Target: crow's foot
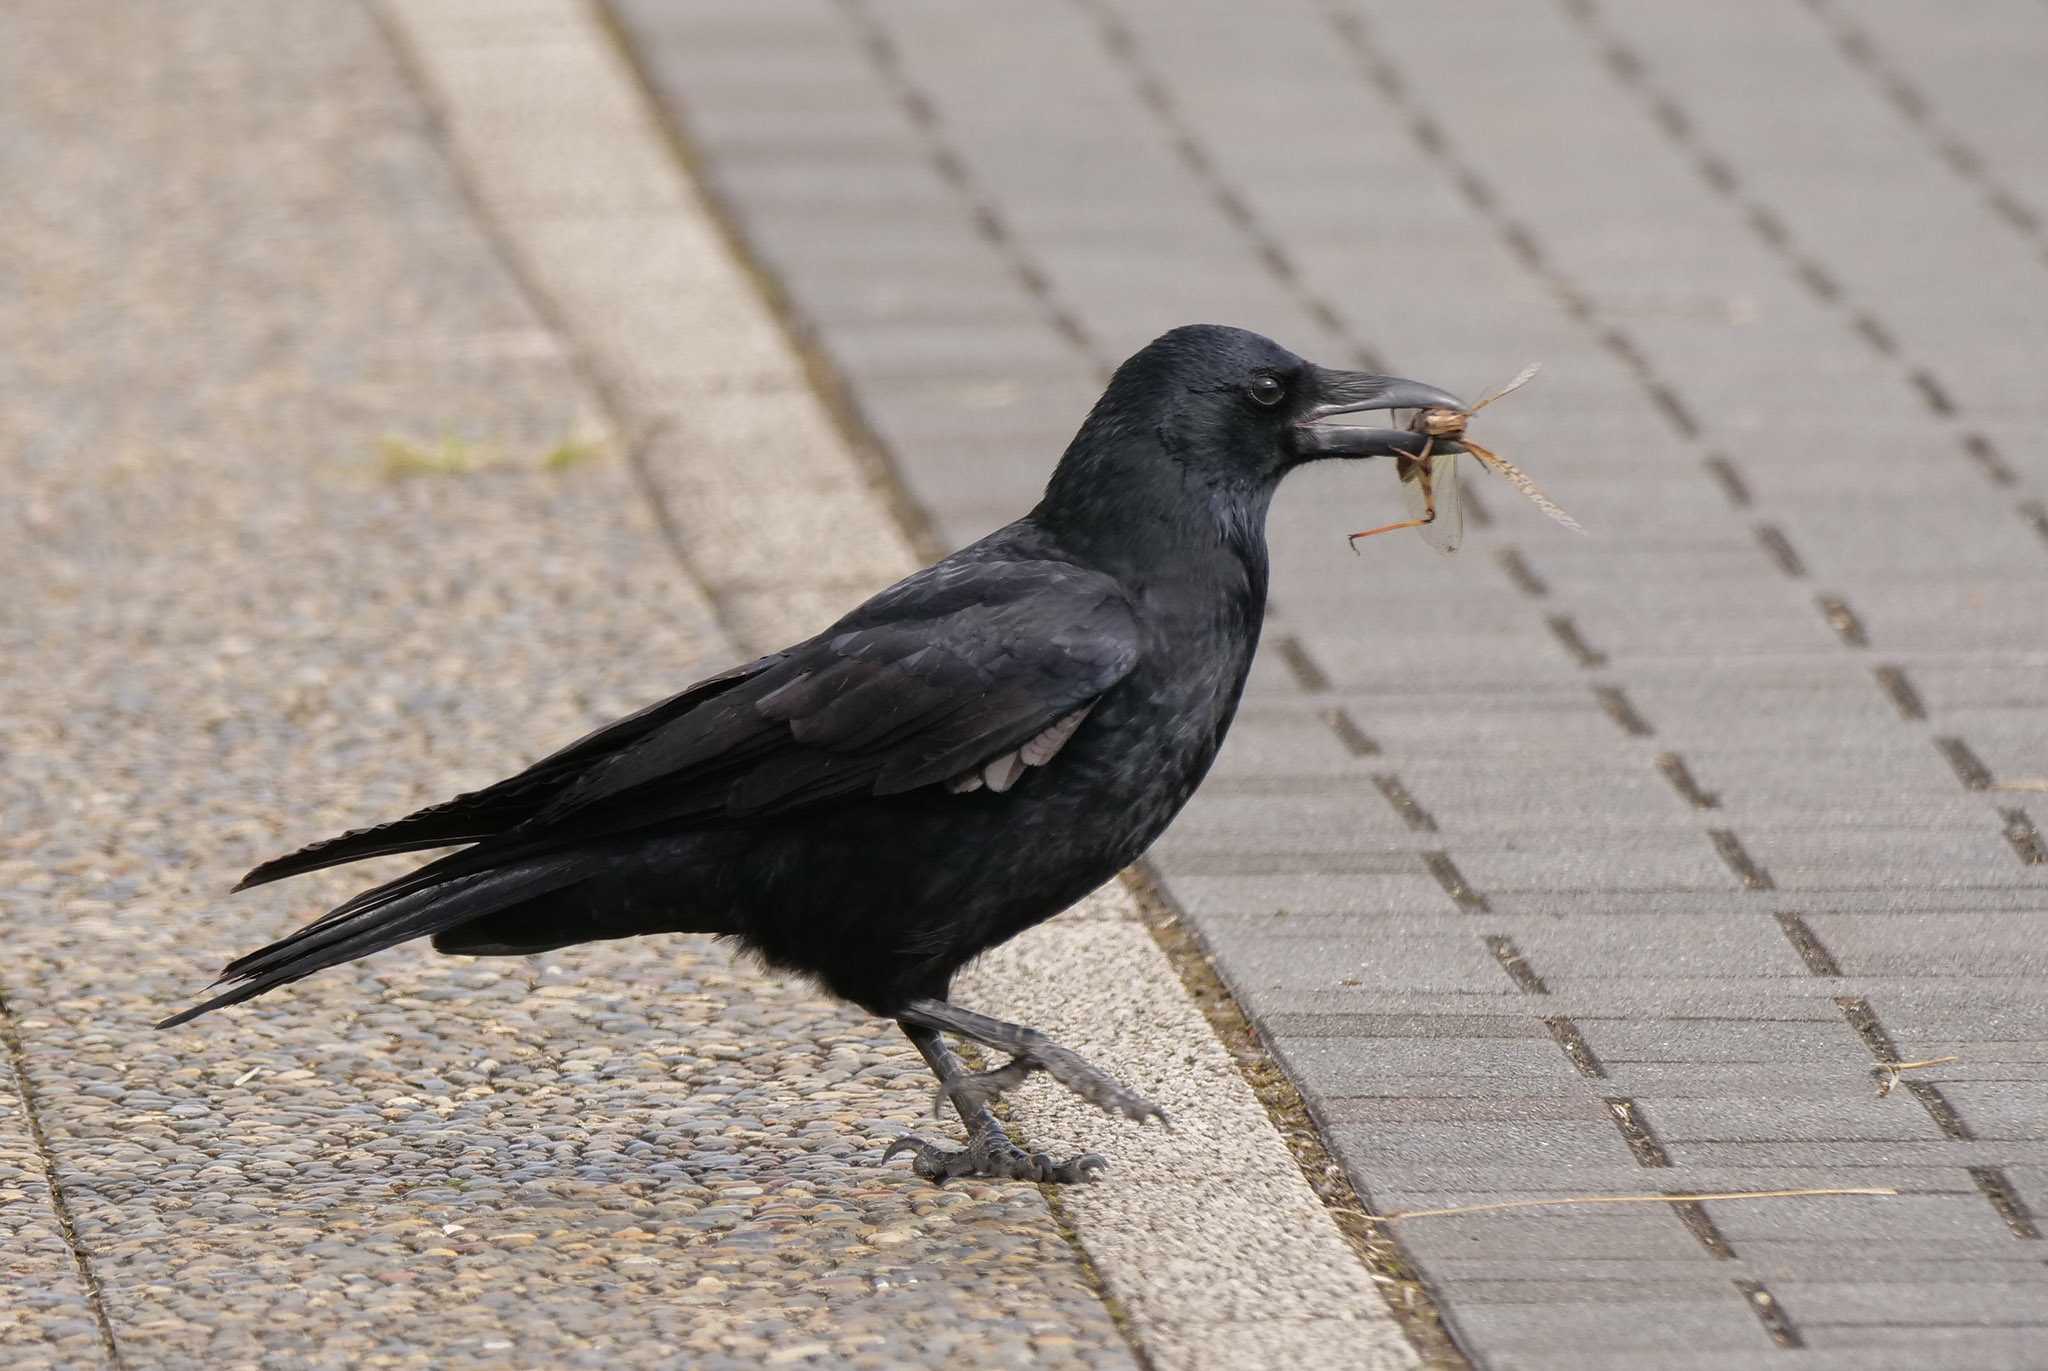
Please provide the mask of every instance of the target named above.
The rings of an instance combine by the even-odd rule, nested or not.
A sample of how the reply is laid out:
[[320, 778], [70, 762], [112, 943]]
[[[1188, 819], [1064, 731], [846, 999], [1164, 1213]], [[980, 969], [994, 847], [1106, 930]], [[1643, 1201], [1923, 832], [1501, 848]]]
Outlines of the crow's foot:
[[1023, 1083], [1034, 1071], [1043, 1071], [1076, 1095], [1112, 1115], [1120, 1114], [1138, 1122], [1157, 1117], [1171, 1131], [1171, 1120], [1163, 1110], [1067, 1048], [1041, 1039], [1000, 1067], [980, 1073], [962, 1074], [941, 1085], [933, 1102], [936, 1114], [949, 1097], [959, 1106], [991, 1099]]
[[1016, 1144], [997, 1126], [973, 1133], [966, 1148], [948, 1149], [911, 1134], [898, 1138], [885, 1150], [882, 1161], [887, 1162], [900, 1152], [911, 1152], [915, 1174], [941, 1185], [956, 1177], [1001, 1178], [1060, 1184], [1091, 1183], [1109, 1164], [1100, 1154], [1086, 1153], [1058, 1162], [1044, 1152], [1028, 1152]]

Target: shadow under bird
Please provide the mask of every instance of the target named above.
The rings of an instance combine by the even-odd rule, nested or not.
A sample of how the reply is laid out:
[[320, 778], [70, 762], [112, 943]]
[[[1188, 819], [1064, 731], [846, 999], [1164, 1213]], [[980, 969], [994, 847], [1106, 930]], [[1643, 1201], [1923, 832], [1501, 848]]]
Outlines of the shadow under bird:
[[[1055, 915], [1140, 856], [1186, 802], [1214, 760], [1240, 699], [1261, 629], [1269, 577], [1265, 519], [1280, 478], [1306, 461], [1419, 453], [1421, 434], [1325, 421], [1370, 410], [1464, 408], [1454, 396], [1417, 381], [1317, 367], [1254, 332], [1204, 324], [1173, 329], [1124, 362], [1085, 420], [1032, 512], [878, 594], [813, 638], [708, 679], [584, 737], [510, 778], [394, 821], [337, 836], [256, 867], [237, 889], [375, 856], [463, 845], [224, 968], [222, 993], [163, 1022], [168, 1028], [318, 971], [423, 936], [443, 953], [518, 956], [594, 940], [672, 932], [719, 933], [904, 1029], [961, 1115], [969, 1140], [958, 1150], [906, 1135], [884, 1153], [911, 1152], [916, 1173], [936, 1181], [969, 1174], [1067, 1183], [1092, 1178], [1107, 1162], [1091, 1153], [1059, 1161], [1011, 1142], [989, 1102], [1038, 1070], [1109, 1113], [1165, 1120], [1157, 1106], [1041, 1033], [951, 1004], [950, 980], [974, 956]], [[1006, 1064], [973, 1074], [942, 1035], [951, 1034], [1008, 1055]]]

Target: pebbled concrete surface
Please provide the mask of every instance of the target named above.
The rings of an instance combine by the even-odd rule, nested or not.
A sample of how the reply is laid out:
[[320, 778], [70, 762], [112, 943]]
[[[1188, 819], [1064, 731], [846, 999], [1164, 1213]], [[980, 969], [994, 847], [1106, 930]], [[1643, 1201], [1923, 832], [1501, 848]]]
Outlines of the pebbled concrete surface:
[[[1219, 770], [1156, 853], [1156, 868], [1315, 1110], [1356, 1183], [1384, 1210], [1572, 1193], [1888, 1184], [1902, 1196], [1529, 1212], [1410, 1221], [1397, 1229], [1466, 1350], [1485, 1367], [2038, 1365], [2048, 1106], [2035, 923], [2048, 912], [2041, 584], [2048, 571], [2048, 460], [2042, 446], [2043, 188], [2039, 3], [2001, 0], [1954, 14], [1904, 3], [1407, 5], [1320, 0], [1273, 6], [1074, 0], [1006, 12], [999, 42], [983, 17], [928, 0], [816, 0], [770, 7], [612, 0], [656, 89], [757, 258], [780, 284], [937, 528], [959, 541], [1026, 508], [1111, 363], [1166, 327], [1200, 317], [1249, 325], [1332, 364], [1369, 361], [1474, 392], [1540, 357], [1545, 377], [1485, 417], [1488, 430], [1595, 533], [1574, 540], [1491, 481], [1459, 558], [1388, 540], [1351, 558], [1341, 535], [1391, 516], [1392, 487], [1338, 470], [1298, 475], [1276, 509], [1273, 635]], [[1878, 1097], [1874, 1061], [1960, 1056]]]

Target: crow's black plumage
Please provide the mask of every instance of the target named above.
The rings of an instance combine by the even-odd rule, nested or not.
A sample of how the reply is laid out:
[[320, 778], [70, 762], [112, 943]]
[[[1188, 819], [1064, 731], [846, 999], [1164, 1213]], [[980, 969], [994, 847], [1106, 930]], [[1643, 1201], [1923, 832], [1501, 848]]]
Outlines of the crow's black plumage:
[[[1043, 1036], [948, 1004], [951, 976], [973, 956], [1058, 912], [1139, 856], [1183, 805], [1214, 759], [1236, 707], [1259, 635], [1267, 588], [1266, 512], [1280, 477], [1307, 459], [1418, 451], [1413, 432], [1322, 424], [1335, 413], [1459, 404], [1422, 383], [1315, 367], [1255, 333], [1194, 325], [1164, 335], [1123, 364], [1075, 437], [1033, 512], [876, 596], [812, 639], [710, 679], [590, 735], [505, 781], [386, 824], [345, 834], [256, 867], [243, 887], [376, 855], [464, 845], [226, 967], [223, 993], [164, 1022], [169, 1027], [342, 962], [425, 935], [443, 952], [516, 955], [599, 939], [673, 931], [721, 933], [905, 1028], [962, 1112], [971, 1145], [954, 1153], [908, 1138], [919, 1174], [1085, 1179], [1102, 1163], [1092, 1156], [1057, 1163], [1013, 1146], [988, 1110], [987, 1098], [1040, 1068], [1098, 1105], [1142, 1120], [1158, 1110]], [[1008, 1066], [969, 1076], [939, 1034], [954, 1033], [1013, 1054]]]

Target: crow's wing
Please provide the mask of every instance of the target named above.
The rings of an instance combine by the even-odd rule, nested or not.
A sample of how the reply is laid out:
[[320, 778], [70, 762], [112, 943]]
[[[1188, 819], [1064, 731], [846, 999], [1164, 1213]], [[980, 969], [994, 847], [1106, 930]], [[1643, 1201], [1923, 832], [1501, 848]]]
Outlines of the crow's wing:
[[1000, 761], [987, 780], [1005, 790], [1022, 766], [1049, 763], [1096, 700], [1131, 671], [1138, 658], [1138, 633], [1126, 597], [1111, 578], [1060, 561], [944, 562], [886, 592], [816, 638], [781, 655], [764, 669], [594, 765], [511, 837], [534, 837], [551, 830], [604, 831], [666, 820], [740, 820], [853, 797], [889, 795], [963, 779]]

